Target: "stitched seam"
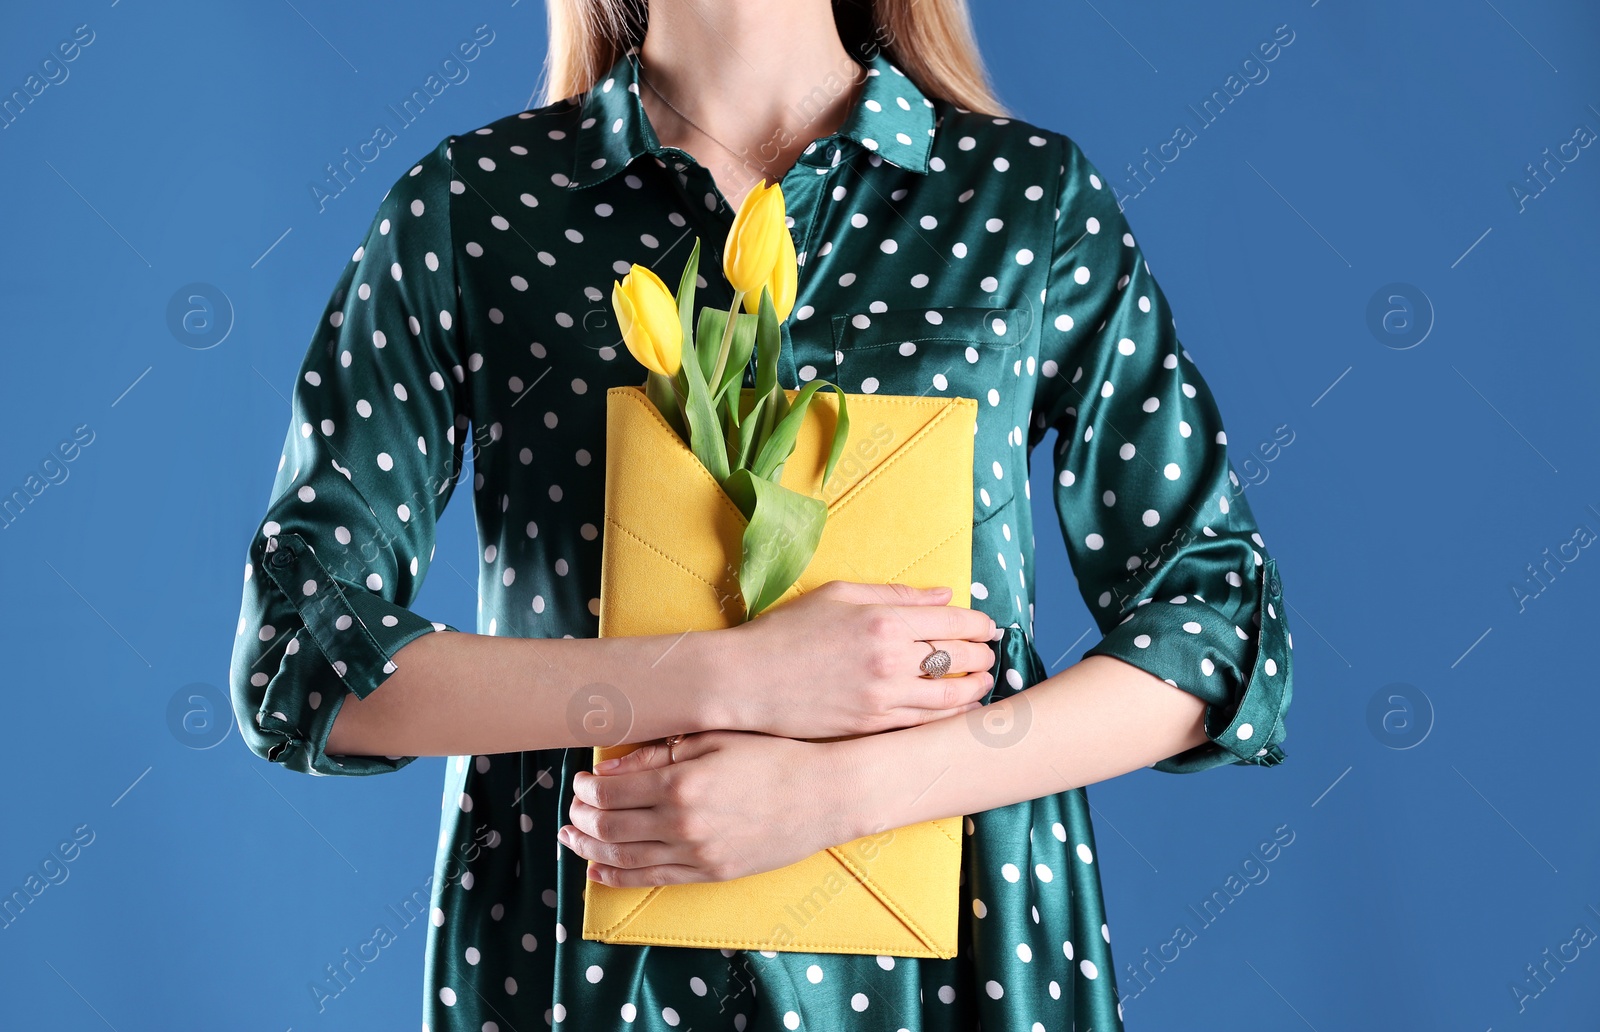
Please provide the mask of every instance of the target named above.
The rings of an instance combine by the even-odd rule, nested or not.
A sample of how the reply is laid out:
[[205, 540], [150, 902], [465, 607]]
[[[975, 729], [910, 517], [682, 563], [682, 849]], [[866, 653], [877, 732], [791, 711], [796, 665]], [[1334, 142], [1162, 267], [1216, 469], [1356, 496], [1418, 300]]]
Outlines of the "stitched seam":
[[955, 822], [959, 821], [959, 818], [952, 817], [946, 819], [927, 822], [931, 827], [936, 829], [954, 844], [959, 846], [960, 842], [959, 838], [951, 833], [946, 827], [946, 823]]
[[[900, 919], [923, 942], [927, 952], [915, 955], [941, 956], [933, 939], [877, 888], [871, 880], [860, 872], [832, 846], [826, 851], [851, 873], [852, 877]], [[654, 887], [638, 904], [616, 922], [604, 929], [597, 929], [586, 922], [586, 928], [598, 935], [618, 937], [618, 933], [663, 891], [663, 887]], [[709, 936], [671, 936], [660, 934], [637, 933], [630, 938], [635, 942], [683, 942], [725, 944], [729, 941], [725, 937]], [[841, 949], [853, 950], [864, 949], [887, 951], [901, 948], [898, 944], [842, 944]], [[731, 948], [766, 948], [772, 944], [764, 940], [740, 939], [733, 942]], [[960, 846], [960, 840], [949, 833], [943, 824], [957, 818], [948, 818], [943, 821], [931, 821], [926, 823], [946, 836], [953, 845]], [[586, 918], [591, 912], [586, 909]]]
[[[634, 907], [616, 922], [606, 928], [597, 928], [587, 923], [585, 929], [599, 936], [639, 943], [697, 943], [724, 946], [728, 948], [763, 949], [773, 945], [768, 941], [756, 939], [737, 939], [731, 941], [721, 936], [674, 936], [657, 933], [636, 933], [626, 937], [619, 934], [661, 892], [663, 887], [655, 887]], [[835, 854], [836, 859], [850, 871], [853, 877], [900, 918], [923, 943], [925, 952], [915, 952], [919, 956], [940, 956], [937, 948], [930, 937], [921, 931], [863, 877]], [[900, 944], [860, 943], [839, 943], [840, 950], [869, 950], [888, 953], [903, 948]], [[586, 916], [592, 912], [586, 909]]]
[[[971, 345], [982, 351], [1008, 352], [1021, 346], [1022, 340], [996, 341], [984, 338], [975, 330], [969, 331], [966, 336], [959, 335], [959, 328], [932, 327], [924, 321], [918, 324], [918, 330], [903, 336], [877, 343], [854, 343], [851, 336], [879, 329], [894, 330], [892, 320], [875, 322], [865, 330], [858, 330], [849, 324], [847, 315], [840, 314], [833, 317], [834, 348], [842, 356], [887, 347], [897, 347], [903, 343], [957, 343]], [[1014, 317], [1025, 317], [1031, 314], [1028, 309], [1014, 308], [981, 308], [967, 306], [954, 309], [958, 311], [981, 311], [987, 314], [997, 312], [1006, 313], [1008, 326]], [[925, 309], [897, 309], [889, 315], [906, 314], [907, 318]], [[841, 359], [837, 367], [842, 371], [845, 364]], [[879, 319], [883, 319], [884, 313], [877, 313]]]
[[716, 590], [718, 586], [690, 568], [659, 549], [622, 524], [618, 523], [614, 517], [607, 515], [604, 520], [609, 527], [613, 527], [625, 534], [636, 542], [642, 547], [660, 557], [701, 582]]
[[954, 538], [966, 531], [969, 528], [963, 527], [953, 531], [946, 537], [919, 556], [908, 563], [888, 579], [895, 582], [910, 569], [935, 552], [939, 551]]
[[[714, 947], [749, 950], [768, 950], [773, 944], [762, 940], [745, 939], [731, 940], [726, 939], [637, 933], [632, 935], [622, 935], [604, 932], [612, 937], [601, 941], [623, 944], [645, 944], [666, 945], [676, 943], [699, 944]], [[794, 952], [793, 946], [810, 946], [812, 952], [857, 953], [875, 953], [895, 956], [946, 959], [950, 956], [929, 948], [918, 949], [895, 943], [809, 943], [797, 939], [785, 948], [785, 952]]]
[[1052, 227], [1051, 244], [1049, 253], [1050, 259], [1045, 265], [1044, 274], [1048, 290], [1051, 269], [1055, 268], [1059, 243], [1061, 222], [1066, 214], [1063, 188], [1066, 181], [1068, 150], [1065, 137], [1058, 138], [1060, 155], [1059, 168], [1053, 197], [1062, 204], [1062, 209], [1058, 213]]
[[[650, 889], [637, 905], [610, 927], [598, 930], [598, 934], [614, 934], [632, 920], [662, 891], [662, 887], [657, 886]], [[586, 907], [586, 919], [590, 912]]]
[[[1064, 193], [1064, 186], [1067, 180], [1067, 165], [1068, 151], [1066, 137], [1058, 137], [1060, 158], [1054, 196], [1061, 206], [1052, 228], [1049, 259], [1044, 265], [1045, 290], [1048, 295], [1052, 286], [1051, 274], [1057, 263], [1061, 221], [1066, 215]], [[1030, 402], [1029, 425], [1033, 426], [1040, 418], [1041, 384], [1048, 382], [1042, 375], [1033, 377], [1033, 396]], [[1038, 351], [1038, 360], [1043, 361], [1045, 319], [1041, 317]], [[1065, 375], [1067, 353], [1063, 352], [1063, 367], [1058, 371], [1058, 375]], [[1054, 407], [1059, 398], [1051, 402], [1050, 408], [1043, 411], [1047, 417]], [[1050, 427], [1046, 425], [1041, 432], [1041, 441], [1044, 434]], [[1027, 454], [1031, 457], [1033, 446], [1029, 446]]]
[[883, 906], [897, 917], [926, 947], [933, 948], [932, 937], [913, 919], [879, 888], [865, 872], [852, 863], [833, 846], [826, 850], [855, 878], [858, 883], [875, 897]]
[[689, 451], [694, 460], [693, 465], [697, 472], [715, 487], [721, 503], [736, 516], [742, 527], [748, 523], [742, 512], [733, 502], [715, 478], [673, 428], [666, 421], [654, 404], [648, 401], [636, 387], [613, 387], [608, 390], [608, 395], [614, 395], [639, 406], [664, 429], [668, 432], [681, 449]]
[[[450, 255], [452, 296], [452, 326], [459, 328], [444, 342], [446, 355], [458, 365], [462, 364], [460, 342], [466, 339], [466, 327], [461, 318], [461, 289], [459, 272], [460, 264], [456, 251], [455, 213], [454, 192], [449, 188], [451, 183], [447, 182], [442, 186], [445, 199], [445, 222], [448, 245], [445, 250]], [[458, 138], [453, 134], [448, 134], [442, 144], [443, 163], [450, 173], [449, 178], [453, 180], [460, 174], [454, 163], [453, 150]], [[467, 396], [464, 385], [457, 382], [452, 389], [457, 401], [463, 401]], [[449, 374], [451, 370], [441, 370], [441, 374]]]
[[877, 466], [859, 481], [828, 510], [830, 516], [840, 512], [852, 501], [875, 479], [885, 470], [900, 460], [918, 440], [929, 434], [947, 418], [954, 409], [954, 405], [944, 404], [945, 399], [929, 399], [944, 405], [942, 409], [887, 460]]
[[[911, 444], [929, 432], [943, 420], [963, 401], [969, 402], [975, 407], [975, 400], [960, 398], [952, 399], [915, 396], [894, 396], [886, 395], [875, 399], [877, 403], [909, 408], [934, 407], [940, 411], [888, 460], [876, 467], [835, 503], [829, 510], [830, 515], [840, 510], [883, 470], [899, 459]], [[687, 446], [654, 406], [638, 392], [639, 388], [622, 386], [609, 388], [608, 392], [640, 406], [686, 450]], [[738, 519], [742, 527], [749, 522], [697, 457], [694, 466], [698, 473], [717, 487], [719, 499]]]

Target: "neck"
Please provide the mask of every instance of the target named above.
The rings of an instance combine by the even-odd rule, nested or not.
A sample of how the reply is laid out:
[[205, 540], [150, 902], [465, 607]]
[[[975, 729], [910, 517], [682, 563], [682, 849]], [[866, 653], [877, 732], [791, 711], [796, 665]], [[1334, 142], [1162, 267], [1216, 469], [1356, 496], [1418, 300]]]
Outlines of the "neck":
[[[841, 42], [829, 0], [650, 0], [649, 25], [638, 56], [649, 84], [640, 90], [651, 124], [662, 144], [682, 147], [703, 164], [731, 170], [742, 164], [751, 179], [777, 179], [806, 145], [837, 130], [847, 116], [862, 76], [861, 67]], [[667, 99], [653, 96], [652, 87]]]

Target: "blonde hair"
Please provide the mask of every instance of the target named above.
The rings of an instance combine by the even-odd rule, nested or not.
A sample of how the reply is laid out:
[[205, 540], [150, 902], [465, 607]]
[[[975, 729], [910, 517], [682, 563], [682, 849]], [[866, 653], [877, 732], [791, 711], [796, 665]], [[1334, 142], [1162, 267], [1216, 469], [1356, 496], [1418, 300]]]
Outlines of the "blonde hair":
[[[841, 42], [862, 64], [879, 48], [931, 99], [941, 99], [971, 111], [1008, 117], [1009, 113], [994, 94], [975, 41], [966, 0], [832, 0]], [[547, 0], [549, 45], [538, 107], [582, 94], [631, 47], [642, 44], [648, 20], [648, 0]]]

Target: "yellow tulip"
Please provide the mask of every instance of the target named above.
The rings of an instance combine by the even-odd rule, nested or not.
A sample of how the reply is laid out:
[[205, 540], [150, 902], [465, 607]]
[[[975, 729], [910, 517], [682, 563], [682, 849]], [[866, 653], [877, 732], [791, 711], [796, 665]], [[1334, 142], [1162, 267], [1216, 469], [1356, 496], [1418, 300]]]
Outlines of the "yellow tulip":
[[772, 275], [781, 245], [780, 235], [787, 235], [784, 201], [780, 185], [775, 182], [769, 186], [763, 180], [751, 188], [742, 202], [728, 235], [724, 252], [724, 273], [729, 283], [737, 290], [759, 297], [759, 291]]
[[611, 299], [627, 348], [641, 364], [651, 371], [670, 377], [678, 372], [682, 359], [682, 326], [676, 300], [663, 281], [649, 268], [634, 263], [626, 276], [614, 285]]
[[[787, 226], [783, 226], [779, 238], [779, 252], [776, 262], [766, 285], [771, 294], [777, 320], [781, 324], [792, 311], [796, 295], [797, 279], [797, 258], [792, 235]], [[754, 315], [759, 311], [759, 292], [745, 295], [745, 310]]]

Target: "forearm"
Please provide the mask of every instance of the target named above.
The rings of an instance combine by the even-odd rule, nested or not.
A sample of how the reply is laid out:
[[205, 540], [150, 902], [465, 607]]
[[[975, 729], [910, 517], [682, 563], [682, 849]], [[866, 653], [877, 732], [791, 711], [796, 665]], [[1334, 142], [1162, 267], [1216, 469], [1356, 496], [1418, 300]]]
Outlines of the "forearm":
[[327, 739], [329, 754], [407, 756], [492, 754], [637, 741], [725, 726], [732, 717], [727, 700], [732, 679], [723, 673], [733, 668], [728, 632], [708, 630], [666, 635], [605, 638], [514, 638], [452, 632], [427, 633], [405, 645], [391, 658], [397, 668], [365, 700], [346, 693]]
[[[842, 759], [837, 768], [851, 787], [855, 835], [952, 816], [975, 813], [1113, 778], [1204, 743], [1204, 701], [1124, 661], [1106, 656], [1092, 656], [1017, 694], [963, 716], [951, 717], [910, 728], [833, 744]], [[972, 726], [981, 717], [991, 732]]]

